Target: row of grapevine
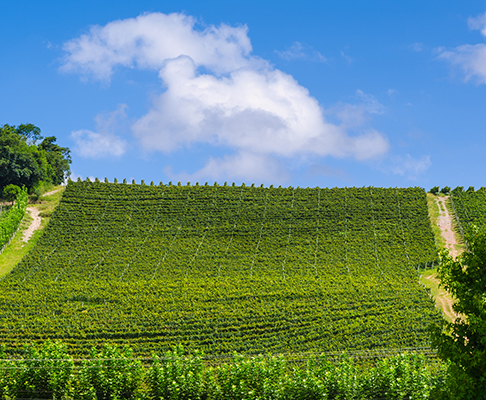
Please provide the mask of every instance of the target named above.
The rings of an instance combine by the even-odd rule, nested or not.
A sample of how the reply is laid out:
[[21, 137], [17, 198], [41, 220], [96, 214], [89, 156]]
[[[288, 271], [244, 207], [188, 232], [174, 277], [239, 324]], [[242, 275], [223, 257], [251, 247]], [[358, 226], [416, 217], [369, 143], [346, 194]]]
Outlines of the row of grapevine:
[[19, 193], [16, 199], [15, 203], [5, 215], [3, 215], [0, 221], [0, 252], [10, 240], [17, 230], [20, 223], [25, 214], [26, 209], [28, 202], [28, 195], [25, 186]]
[[342, 358], [337, 362], [332, 362], [324, 356], [319, 355], [304, 359], [287, 359], [283, 357], [247, 357], [236, 355], [223, 359], [208, 358], [201, 354], [188, 355], [181, 346], [162, 355], [155, 355], [141, 359], [135, 358], [132, 350], [128, 347], [105, 345], [99, 351], [91, 350], [89, 359], [72, 359], [63, 343], [47, 342], [40, 346], [27, 346], [23, 358], [6, 358], [0, 351], [0, 397], [10, 399], [140, 399], [149, 400], [170, 399], [174, 400], [199, 399], [283, 400], [306, 399], [427, 399], [432, 391], [441, 387], [446, 376], [442, 367], [432, 372], [428, 367], [424, 356], [401, 354], [379, 360], [376, 365], [365, 370], [356, 366], [351, 359]]
[[363, 188], [319, 189], [212, 186], [152, 186], [83, 182], [71, 182], [37, 245], [0, 285], [0, 340], [15, 349], [25, 341], [42, 341], [48, 338], [63, 339], [74, 352], [83, 353], [93, 344], [101, 341], [116, 344], [129, 343], [137, 353], [144, 354], [182, 344], [189, 349], [198, 349], [210, 354], [238, 352], [247, 354], [413, 347], [428, 345], [428, 323], [440, 317], [425, 289], [418, 284], [418, 270], [435, 262], [437, 255], [428, 218], [425, 193], [420, 188], [400, 189]]
[[476, 190], [472, 187], [464, 191], [462, 187], [459, 187], [452, 190], [451, 195], [452, 205], [458, 219], [459, 226], [462, 234], [471, 234], [473, 225], [481, 228], [486, 228], [486, 188], [483, 188]]

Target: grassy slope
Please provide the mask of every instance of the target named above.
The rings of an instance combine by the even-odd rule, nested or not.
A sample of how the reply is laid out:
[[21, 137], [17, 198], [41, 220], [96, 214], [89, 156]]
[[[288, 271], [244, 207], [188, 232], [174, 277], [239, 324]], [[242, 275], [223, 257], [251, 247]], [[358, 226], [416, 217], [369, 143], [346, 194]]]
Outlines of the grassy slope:
[[51, 189], [52, 190], [59, 190], [57, 193], [43, 197], [35, 203], [27, 205], [30, 208], [36, 208], [41, 212], [40, 216], [43, 217], [40, 229], [36, 231], [27, 244], [22, 240], [24, 233], [31, 223], [32, 219], [29, 212], [27, 211], [15, 236], [9, 244], [0, 255], [0, 279], [11, 271], [20, 261], [36, 244], [44, 228], [48, 224], [51, 214], [59, 202], [64, 188], [62, 185]]

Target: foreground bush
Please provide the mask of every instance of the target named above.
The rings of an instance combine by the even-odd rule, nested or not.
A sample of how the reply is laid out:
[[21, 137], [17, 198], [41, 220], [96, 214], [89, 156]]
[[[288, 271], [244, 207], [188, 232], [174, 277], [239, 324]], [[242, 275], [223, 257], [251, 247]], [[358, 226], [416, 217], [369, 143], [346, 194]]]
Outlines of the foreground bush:
[[39, 346], [26, 346], [22, 358], [9, 358], [3, 349], [0, 356], [0, 398], [5, 399], [88, 399], [92, 400], [145, 399], [222, 399], [244, 400], [259, 399], [286, 400], [317, 399], [428, 399], [432, 389], [437, 389], [435, 382], [443, 382], [444, 376], [431, 373], [423, 356], [414, 354], [405, 354], [382, 359], [372, 368], [357, 367], [349, 358], [334, 363], [322, 357], [293, 361], [280, 356], [270, 357], [245, 357], [237, 354], [222, 364], [214, 364], [222, 359], [213, 358], [207, 359], [199, 354], [188, 356], [181, 346], [160, 356], [151, 357], [144, 366], [142, 360], [135, 358], [130, 348], [105, 345], [100, 349], [92, 349], [89, 360], [77, 360], [70, 357], [63, 343], [49, 341]]

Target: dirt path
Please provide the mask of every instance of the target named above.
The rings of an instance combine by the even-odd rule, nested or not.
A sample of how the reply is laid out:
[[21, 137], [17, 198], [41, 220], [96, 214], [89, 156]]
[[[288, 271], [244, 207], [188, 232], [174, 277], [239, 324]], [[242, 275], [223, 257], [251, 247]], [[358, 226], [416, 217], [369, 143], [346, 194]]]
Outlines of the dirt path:
[[33, 207], [28, 207], [27, 210], [30, 214], [33, 219], [33, 220], [30, 225], [24, 232], [24, 234], [22, 240], [23, 242], [27, 243], [32, 236], [35, 231], [40, 228], [41, 224], [41, 218], [39, 214], [39, 210]]
[[459, 251], [457, 249], [458, 244], [455, 233], [452, 226], [452, 218], [447, 208], [445, 203], [449, 196], [444, 197], [439, 197], [435, 199], [439, 208], [438, 225], [441, 231], [443, 237], [446, 243], [446, 247], [449, 251], [450, 255], [455, 258], [459, 255]]
[[439, 286], [439, 281], [436, 274], [434, 274], [426, 278], [426, 279], [434, 283], [438, 288], [438, 292], [436, 297], [436, 301], [438, 305], [445, 315], [450, 321], [453, 321], [460, 316], [453, 311], [452, 306], [454, 302], [450, 294], [443, 288]]
[[51, 191], [43, 194], [42, 196], [48, 196], [56, 193], [60, 191], [62, 189], [58, 189]]
[[[448, 250], [450, 255], [455, 258], [460, 254], [458, 243], [452, 224], [452, 217], [446, 205], [447, 196], [443, 197], [437, 197], [435, 200], [439, 210], [439, 215], [437, 219], [437, 224], [445, 241], [445, 246]], [[424, 277], [424, 279], [430, 282], [433, 286], [437, 287], [436, 304], [441, 309], [448, 320], [454, 321], [460, 316], [453, 311], [452, 306], [454, 302], [452, 297], [444, 288], [439, 286], [440, 283], [437, 277], [437, 273], [432, 275]]]

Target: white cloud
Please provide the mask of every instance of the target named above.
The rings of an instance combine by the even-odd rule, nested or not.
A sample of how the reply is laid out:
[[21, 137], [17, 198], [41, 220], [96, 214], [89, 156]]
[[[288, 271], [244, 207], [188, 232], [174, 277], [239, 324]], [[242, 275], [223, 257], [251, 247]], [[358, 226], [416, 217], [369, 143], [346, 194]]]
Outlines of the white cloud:
[[[447, 49], [442, 47], [437, 49], [439, 59], [446, 60], [452, 65], [460, 68], [464, 71], [466, 82], [472, 78], [476, 79], [478, 83], [486, 83], [486, 44], [482, 43], [473, 45], [467, 44], [461, 45], [453, 49]], [[469, 18], [468, 23], [470, 29], [480, 30], [481, 34], [486, 38], [486, 13], [475, 18]]]
[[273, 158], [266, 155], [240, 152], [234, 155], [227, 155], [221, 158], [217, 158], [211, 157], [204, 167], [192, 174], [184, 173], [175, 173], [171, 167], [167, 167], [164, 171], [170, 178], [176, 181], [191, 181], [189, 182], [201, 181], [209, 179], [219, 181], [225, 180], [264, 183], [283, 184], [287, 182], [290, 178], [289, 174], [283, 165]]
[[334, 117], [341, 121], [341, 127], [347, 129], [359, 127], [363, 126], [370, 118], [371, 114], [382, 114], [386, 111], [384, 107], [374, 96], [365, 93], [361, 90], [357, 89], [355, 98], [358, 102], [353, 104], [340, 102], [326, 111], [326, 114]]
[[468, 20], [468, 25], [470, 29], [480, 30], [481, 34], [486, 37], [486, 13], [485, 13], [474, 18], [472, 17], [471, 16]]
[[[132, 125], [132, 133], [146, 150], [169, 153], [203, 143], [212, 145], [217, 151], [233, 155], [208, 159], [206, 166], [191, 175], [222, 179], [227, 175], [246, 177], [285, 175], [287, 170], [278, 159], [301, 160], [311, 157], [352, 157], [358, 160], [365, 160], [382, 156], [389, 150], [387, 137], [372, 129], [359, 129], [367, 115], [383, 113], [383, 108], [374, 97], [358, 91], [356, 95], [360, 103], [355, 109], [343, 106], [340, 126], [329, 122], [317, 100], [291, 76], [273, 67], [266, 61], [251, 55], [251, 45], [246, 26], [232, 27], [224, 24], [200, 29], [194, 18], [181, 14], [168, 14], [152, 13], [129, 19], [112, 22], [103, 27], [93, 26], [88, 33], [65, 44], [66, 55], [62, 69], [105, 81], [109, 80], [116, 66], [157, 70], [165, 91], [154, 99], [151, 109]], [[96, 144], [116, 137], [84, 130], [76, 134], [86, 154], [96, 154]], [[113, 154], [123, 154], [124, 146], [113, 139]], [[352, 126], [353, 134], [347, 131]]]
[[393, 173], [398, 175], [405, 176], [410, 179], [415, 179], [422, 174], [428, 170], [432, 164], [431, 160], [429, 155], [418, 158], [414, 158], [409, 153], [404, 156], [400, 156], [392, 157], [392, 165], [391, 169]]
[[296, 41], [289, 48], [284, 51], [275, 51], [280, 57], [288, 61], [296, 59], [307, 59], [313, 61], [323, 62], [327, 62], [327, 59], [320, 52], [316, 51], [310, 46]]
[[71, 132], [71, 138], [76, 142], [75, 152], [81, 156], [87, 158], [93, 158], [118, 157], [122, 156], [125, 152], [127, 147], [126, 141], [118, 136], [114, 133], [120, 125], [120, 121], [126, 118], [126, 111], [127, 105], [123, 104], [119, 104], [116, 110], [110, 113], [104, 114], [98, 114], [95, 118], [98, 133], [84, 129]]
[[193, 61], [185, 56], [167, 62], [160, 74], [168, 89], [159, 97], [151, 110], [133, 125], [133, 132], [145, 148], [167, 152], [196, 143], [209, 143], [256, 154], [271, 154], [290, 157], [298, 155], [311, 154], [322, 156], [353, 156], [359, 159], [372, 158], [387, 150], [387, 139], [379, 134], [349, 137], [343, 129], [329, 123], [323, 118], [321, 109], [317, 101], [289, 75], [277, 70], [256, 71], [249, 69], [240, 69], [223, 78], [207, 75], [197, 75]]
[[113, 156], [118, 157], [124, 154], [126, 149], [126, 145], [124, 141], [113, 135], [106, 135], [87, 130], [76, 130], [78, 131], [73, 131], [71, 135], [76, 143], [76, 152], [81, 156], [87, 158], [103, 158], [109, 156]]
[[166, 61], [184, 55], [190, 56], [198, 66], [204, 66], [219, 74], [227, 73], [239, 68], [259, 63], [259, 59], [248, 56], [252, 49], [246, 26], [232, 27], [222, 23], [218, 28], [211, 26], [203, 30], [197, 30], [195, 26], [197, 21], [192, 17], [176, 13], [169, 14], [151, 13], [133, 18], [111, 22], [103, 27], [97, 25], [90, 28], [89, 32], [65, 43], [64, 48], [66, 55], [61, 70], [68, 72], [77, 72], [87, 75], [92, 75], [97, 79], [108, 80], [111, 76], [116, 65], [158, 70], [163, 67]]

